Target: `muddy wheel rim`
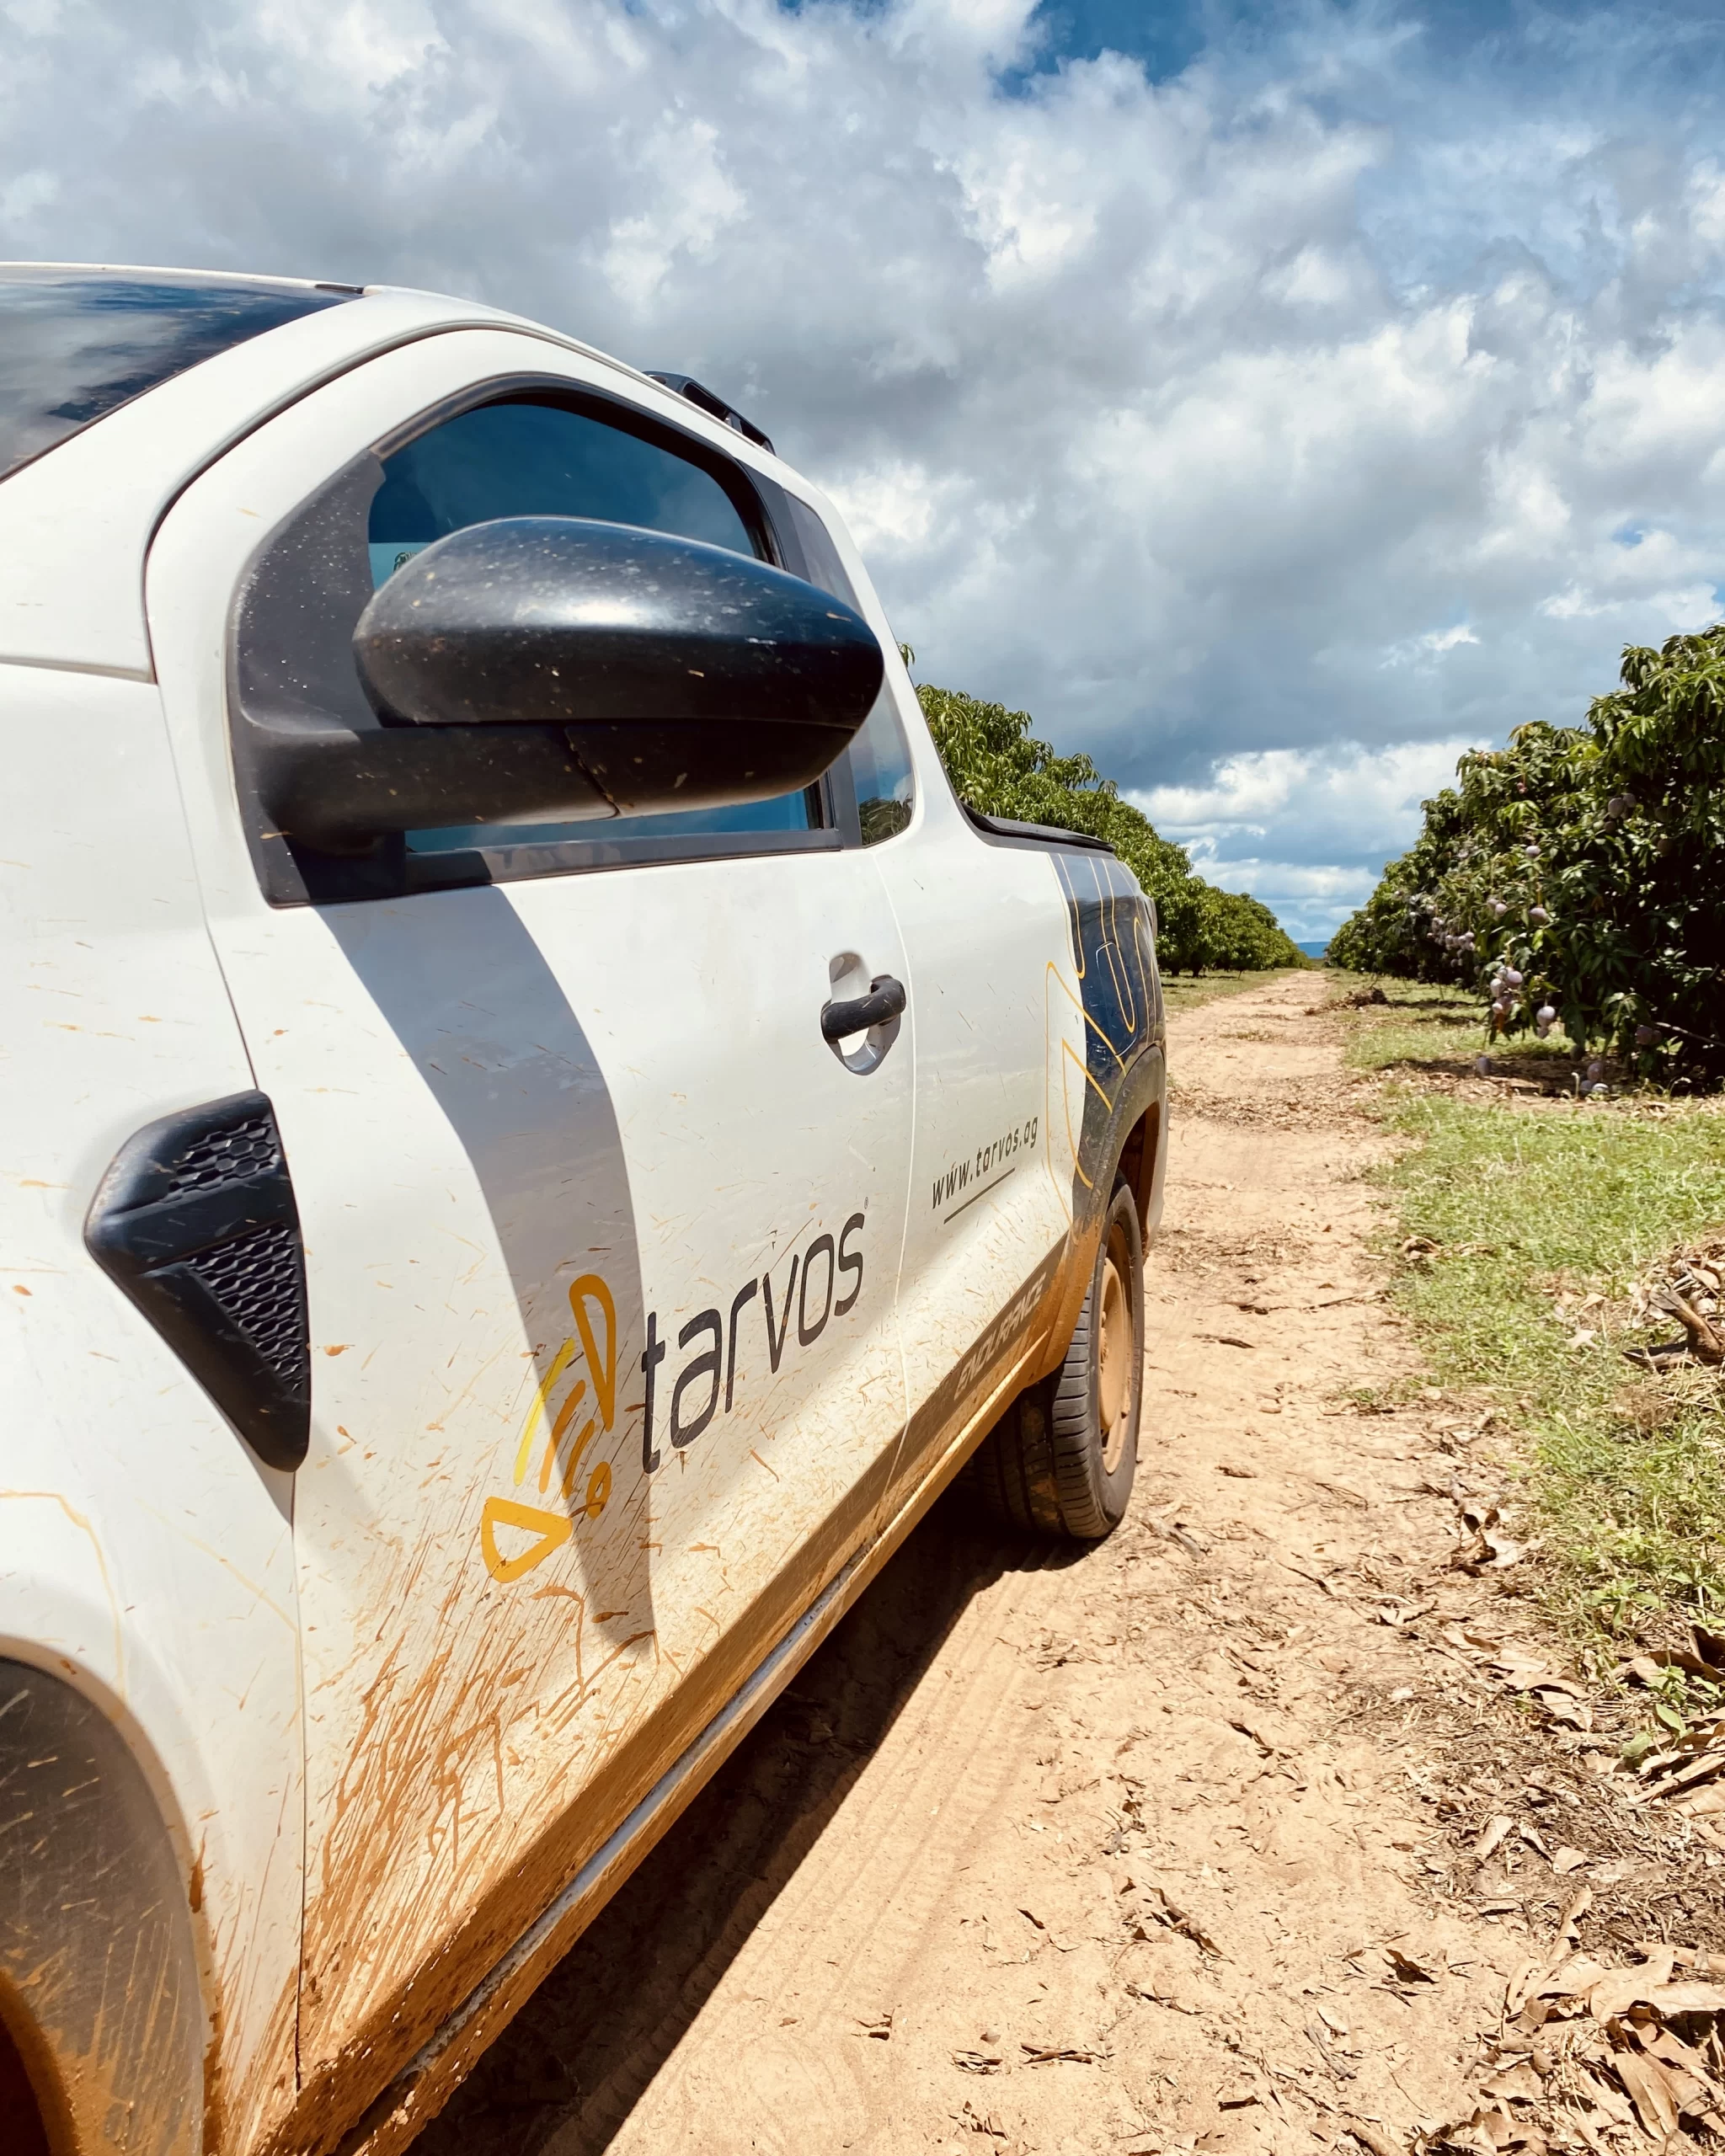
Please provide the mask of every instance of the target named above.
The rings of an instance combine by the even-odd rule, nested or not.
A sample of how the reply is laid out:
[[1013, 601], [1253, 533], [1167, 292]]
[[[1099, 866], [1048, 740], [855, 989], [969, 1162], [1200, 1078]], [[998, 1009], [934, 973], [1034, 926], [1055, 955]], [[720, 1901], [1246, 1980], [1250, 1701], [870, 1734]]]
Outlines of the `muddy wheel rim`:
[[1114, 1249], [1108, 1250], [1102, 1267], [1097, 1376], [1098, 1413], [1103, 1443], [1102, 1465], [1104, 1474], [1112, 1475], [1119, 1466], [1130, 1426], [1133, 1399], [1135, 1342], [1125, 1279]]

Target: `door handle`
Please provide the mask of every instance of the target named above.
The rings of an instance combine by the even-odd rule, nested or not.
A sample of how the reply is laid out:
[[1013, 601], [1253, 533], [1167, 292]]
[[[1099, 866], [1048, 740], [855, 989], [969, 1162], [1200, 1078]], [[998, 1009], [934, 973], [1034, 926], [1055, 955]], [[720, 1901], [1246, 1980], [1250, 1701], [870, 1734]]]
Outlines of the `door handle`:
[[868, 993], [859, 997], [828, 1002], [822, 1007], [820, 1027], [824, 1038], [830, 1043], [884, 1024], [903, 1015], [908, 1000], [903, 985], [893, 976], [879, 976], [873, 980]]

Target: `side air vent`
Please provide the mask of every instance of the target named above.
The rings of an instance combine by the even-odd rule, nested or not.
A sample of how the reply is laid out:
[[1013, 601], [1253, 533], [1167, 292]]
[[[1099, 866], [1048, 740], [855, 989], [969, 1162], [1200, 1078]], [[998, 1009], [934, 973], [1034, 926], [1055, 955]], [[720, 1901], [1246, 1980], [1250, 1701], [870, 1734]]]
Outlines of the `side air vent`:
[[303, 1252], [293, 1192], [270, 1102], [251, 1091], [186, 1110], [146, 1126], [125, 1145], [104, 1177], [85, 1223], [85, 1242], [98, 1262], [166, 1340], [261, 1458], [275, 1468], [292, 1470], [304, 1460], [309, 1436], [310, 1358]]

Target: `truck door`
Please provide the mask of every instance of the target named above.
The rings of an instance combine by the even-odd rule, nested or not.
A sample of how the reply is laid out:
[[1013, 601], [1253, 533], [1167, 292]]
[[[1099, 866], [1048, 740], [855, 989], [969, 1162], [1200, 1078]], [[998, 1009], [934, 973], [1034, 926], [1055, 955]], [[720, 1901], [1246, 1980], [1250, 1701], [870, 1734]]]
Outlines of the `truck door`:
[[[862, 835], [891, 899], [909, 963], [916, 1094], [914, 1153], [899, 1289], [899, 1321], [905, 1361], [908, 1425], [882, 1501], [884, 1522], [939, 1485], [943, 1465], [991, 1401], [1006, 1405], [1018, 1371], [1064, 1312], [1082, 1130], [1089, 1116], [1093, 1150], [1100, 1092], [1090, 1081], [1084, 985], [1075, 931], [1079, 901], [1106, 888], [1082, 856], [982, 835], [958, 807], [904, 668], [889, 659], [887, 686], [846, 760]], [[791, 504], [814, 578], [846, 601], [868, 590], [866, 577], [830, 510], [799, 499]]]
[[1075, 1069], [1081, 1118], [1084, 1043], [1067, 905], [1053, 855], [1043, 849], [987, 842], [968, 825], [943, 785], [921, 822], [878, 857], [908, 949], [916, 1006], [917, 1122], [899, 1303], [910, 1412], [887, 1499], [893, 1507], [911, 1502], [991, 1401], [1002, 1408], [1060, 1313], [1074, 1215], [1069, 1093]]
[[553, 827], [428, 830], [364, 860], [308, 857], [259, 822], [231, 745], [237, 704], [266, 693], [355, 698], [346, 638], [374, 583], [442, 531], [503, 514], [586, 514], [771, 553], [770, 483], [635, 400], [629, 376], [537, 339], [478, 328], [442, 335], [371, 360], [262, 427], [197, 481], [167, 517], [148, 569], [150, 622], [218, 952], [261, 1088], [275, 1103], [304, 1230], [314, 1356], [312, 1445], [293, 1496], [304, 1636], [307, 1871], [299, 2055], [307, 2083], [381, 2084], [522, 1933], [870, 1534], [905, 1415], [893, 1297], [911, 1150], [912, 1060], [895, 1025], [830, 1046], [822, 1009], [905, 970], [895, 918], [869, 855], [845, 842], [825, 788], [733, 814]]

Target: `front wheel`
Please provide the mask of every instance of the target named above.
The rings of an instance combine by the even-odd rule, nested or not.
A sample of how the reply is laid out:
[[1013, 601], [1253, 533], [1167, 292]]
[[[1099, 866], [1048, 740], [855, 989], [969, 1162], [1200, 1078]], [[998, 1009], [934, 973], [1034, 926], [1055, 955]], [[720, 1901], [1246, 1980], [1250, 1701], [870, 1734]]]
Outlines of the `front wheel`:
[[974, 1480], [991, 1512], [1021, 1530], [1081, 1540], [1099, 1540], [1117, 1527], [1127, 1508], [1135, 1471], [1141, 1403], [1144, 1313], [1142, 1238], [1133, 1193], [1124, 1179], [1117, 1182], [1104, 1219], [1090, 1285], [1060, 1370], [1020, 1395], [975, 1457]]

